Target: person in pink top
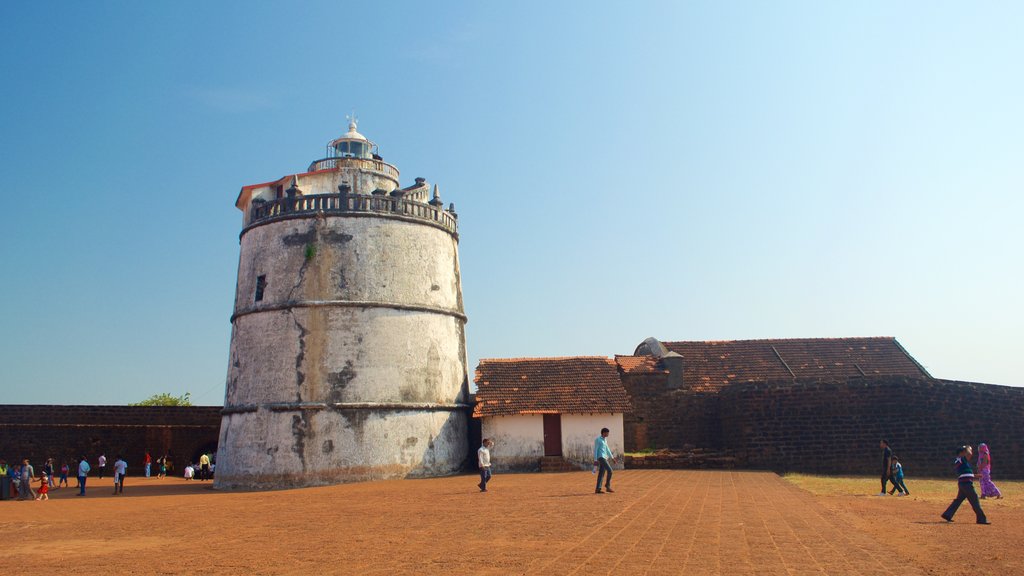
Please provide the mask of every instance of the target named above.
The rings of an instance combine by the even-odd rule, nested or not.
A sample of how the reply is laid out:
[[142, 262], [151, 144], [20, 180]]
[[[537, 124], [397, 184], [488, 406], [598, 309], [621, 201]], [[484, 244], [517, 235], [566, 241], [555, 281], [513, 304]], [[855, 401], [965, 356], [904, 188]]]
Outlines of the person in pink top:
[[978, 467], [981, 473], [980, 487], [981, 489], [981, 498], [994, 497], [1001, 500], [1002, 496], [1000, 491], [991, 480], [991, 457], [989, 448], [987, 444], [981, 443], [978, 448], [979, 455], [978, 458]]

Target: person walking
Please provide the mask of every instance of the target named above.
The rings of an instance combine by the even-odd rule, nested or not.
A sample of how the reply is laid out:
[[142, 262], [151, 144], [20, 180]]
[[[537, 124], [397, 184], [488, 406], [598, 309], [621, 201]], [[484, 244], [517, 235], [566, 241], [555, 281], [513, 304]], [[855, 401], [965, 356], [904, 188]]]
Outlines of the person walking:
[[980, 443], [978, 450], [979, 454], [978, 459], [978, 468], [981, 474], [981, 478], [980, 483], [981, 493], [980, 497], [983, 499], [994, 496], [998, 499], [1002, 498], [1001, 492], [991, 480], [991, 459], [989, 447], [984, 443]]
[[98, 478], [102, 479], [104, 475], [107, 460], [104, 453], [100, 453], [102, 454], [98, 458]]
[[126, 474], [127, 465], [122, 456], [118, 455], [113, 467], [114, 477], [114, 494], [123, 494], [123, 486]]
[[482, 440], [482, 444], [478, 451], [478, 466], [481, 480], [478, 486], [481, 492], [487, 492], [487, 484], [492, 476], [491, 470], [490, 449], [494, 444], [492, 440], [486, 438]]
[[958, 476], [958, 492], [957, 496], [940, 516], [948, 522], [953, 522], [953, 518], [957, 510], [965, 499], [969, 501], [976, 515], [976, 523], [981, 524], [990, 524], [984, 512], [981, 507], [978, 495], [975, 490], [973, 483], [976, 479], [969, 461], [972, 454], [972, 448], [968, 445], [959, 447], [954, 464], [955, 472]]
[[79, 492], [78, 496], [85, 496], [86, 492], [86, 480], [91, 468], [85, 456], [82, 456], [78, 465], [78, 469], [77, 478], [80, 492]]
[[49, 500], [48, 495], [50, 480], [48, 476], [44, 473], [40, 479], [40, 485], [38, 493], [34, 500], [41, 501]]
[[36, 494], [31, 485], [31, 483], [35, 475], [34, 469], [30, 464], [29, 459], [24, 459], [22, 464], [21, 473], [21, 482], [19, 488], [19, 496], [18, 500], [30, 499], [33, 500], [36, 498]]
[[149, 478], [151, 474], [152, 458], [150, 451], [146, 450], [144, 458], [144, 473], [146, 478]]
[[55, 470], [53, 457], [47, 459], [44, 465], [44, 474], [48, 479], [48, 484], [50, 488], [54, 488], [55, 486], [54, 474]]
[[904, 473], [902, 465], [897, 456], [893, 455], [892, 458], [892, 465], [891, 480], [894, 485], [893, 489], [888, 492], [891, 496], [895, 491], [899, 490], [899, 496], [909, 496], [909, 491], [904, 482]]
[[[602, 428], [599, 436], [595, 439], [594, 448], [594, 460], [599, 469], [595, 491], [596, 494], [601, 494], [605, 492], [612, 493], [615, 491], [611, 488], [612, 469], [608, 461], [616, 462], [616, 459], [607, 445], [607, 438], [610, 432], [608, 428]], [[602, 483], [603, 479], [605, 488], [602, 492]], [[605, 480], [605, 473], [607, 476]]]
[[880, 447], [883, 452], [883, 464], [881, 476], [881, 491], [877, 496], [886, 496], [887, 483], [890, 477], [892, 462], [892, 451], [887, 440], [883, 439], [880, 442]]

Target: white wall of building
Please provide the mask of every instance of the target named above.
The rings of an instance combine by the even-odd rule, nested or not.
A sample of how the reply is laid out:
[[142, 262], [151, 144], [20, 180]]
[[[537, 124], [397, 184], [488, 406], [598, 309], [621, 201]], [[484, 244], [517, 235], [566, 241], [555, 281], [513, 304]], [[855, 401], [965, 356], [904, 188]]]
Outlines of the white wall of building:
[[[495, 446], [491, 451], [493, 471], [536, 471], [540, 460], [544, 455], [543, 415], [526, 415], [485, 417], [482, 421], [482, 437], [494, 440]], [[582, 469], [590, 469], [593, 462], [593, 445], [602, 428], [610, 428], [608, 443], [613, 453], [620, 460], [612, 467], [622, 469], [623, 439], [623, 415], [617, 414], [561, 414], [562, 448], [563, 458], [568, 462], [577, 465]]]
[[492, 439], [495, 444], [491, 451], [493, 471], [538, 471], [540, 457], [544, 456], [543, 415], [516, 415], [514, 416], [498, 416], [482, 418], [482, 437]]
[[623, 414], [561, 414], [562, 447], [563, 457], [567, 462], [578, 465], [584, 469], [588, 469], [592, 466], [594, 443], [602, 428], [608, 428], [610, 432], [607, 442], [614, 455], [619, 459], [618, 463], [611, 465], [616, 469], [621, 469], [623, 465]]

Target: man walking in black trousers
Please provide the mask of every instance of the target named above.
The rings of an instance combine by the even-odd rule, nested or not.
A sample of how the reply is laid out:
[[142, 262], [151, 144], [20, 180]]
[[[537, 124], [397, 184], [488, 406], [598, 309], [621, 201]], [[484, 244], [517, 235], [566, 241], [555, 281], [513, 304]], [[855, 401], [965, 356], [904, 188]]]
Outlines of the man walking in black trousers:
[[972, 454], [972, 446], [967, 445], [959, 447], [958, 456], [954, 462], [955, 469], [958, 476], [958, 492], [957, 496], [941, 516], [946, 522], [953, 522], [953, 517], [965, 498], [969, 501], [976, 515], [976, 523], [981, 524], [989, 524], [985, 514], [980, 505], [979, 498], [972, 483], [976, 480], [969, 459]]
[[[616, 460], [608, 446], [606, 440], [610, 432], [608, 428], [602, 428], [600, 436], [595, 439], [594, 456], [595, 462], [599, 467], [597, 482], [595, 493], [600, 494], [606, 492], [610, 493], [614, 492], [611, 487], [612, 469], [608, 461], [615, 462]], [[608, 478], [605, 481], [605, 488], [604, 492], [601, 489], [602, 483], [606, 473]]]
[[886, 494], [887, 484], [891, 474], [892, 456], [892, 451], [889, 446], [888, 441], [884, 439], [880, 441], [880, 447], [883, 451], [883, 465], [881, 477], [881, 491], [877, 496], [885, 496]]

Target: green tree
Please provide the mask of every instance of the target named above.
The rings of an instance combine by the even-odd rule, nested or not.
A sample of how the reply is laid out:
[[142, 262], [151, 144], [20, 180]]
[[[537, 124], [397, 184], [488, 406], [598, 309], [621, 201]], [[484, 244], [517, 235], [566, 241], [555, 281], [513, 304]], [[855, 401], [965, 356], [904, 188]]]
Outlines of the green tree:
[[190, 392], [187, 392], [181, 396], [173, 396], [167, 393], [156, 394], [148, 398], [137, 403], [130, 403], [129, 406], [192, 406], [190, 396]]

